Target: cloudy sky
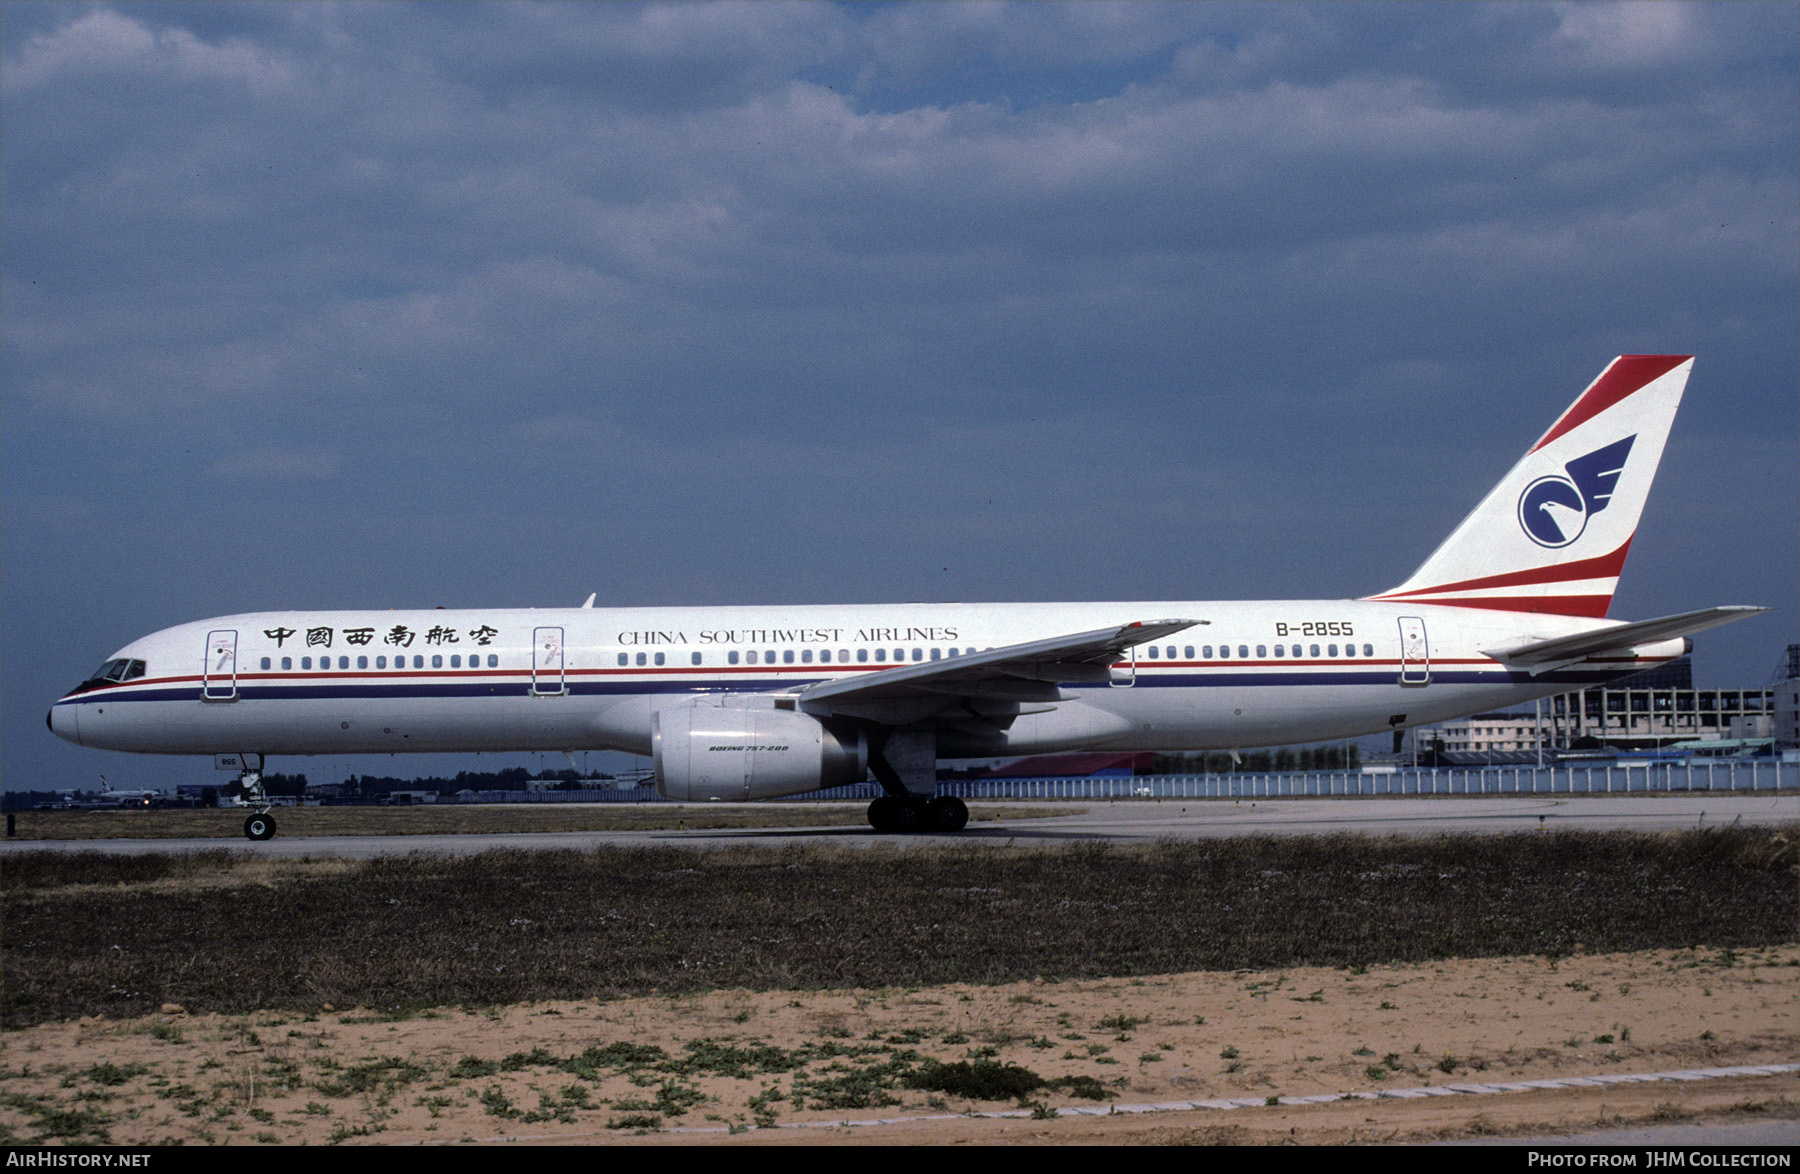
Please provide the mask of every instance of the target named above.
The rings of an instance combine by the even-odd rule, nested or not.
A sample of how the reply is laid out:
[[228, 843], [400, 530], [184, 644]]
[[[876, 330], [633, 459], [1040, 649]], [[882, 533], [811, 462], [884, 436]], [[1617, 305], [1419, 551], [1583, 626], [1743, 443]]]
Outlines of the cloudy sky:
[[[1398, 584], [1614, 354], [1696, 353], [1696, 370], [1612, 614], [1634, 619], [1729, 602], [1773, 605], [1777, 612], [1699, 638], [1701, 685], [1761, 685], [1797, 631], [1800, 9], [1790, 4], [1198, 5], [8, 4], [0, 7], [0, 494], [6, 787], [215, 781], [204, 765], [100, 754], [60, 744], [42, 726], [48, 703], [126, 641], [171, 623], [251, 609], [605, 604], [1356, 596]], [[385, 758], [330, 769], [395, 769]]]

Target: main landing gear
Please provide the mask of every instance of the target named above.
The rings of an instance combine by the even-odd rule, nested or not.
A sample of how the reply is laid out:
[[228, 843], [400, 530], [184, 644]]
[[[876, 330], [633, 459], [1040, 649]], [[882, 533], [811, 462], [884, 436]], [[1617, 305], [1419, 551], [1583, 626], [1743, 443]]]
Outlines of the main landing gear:
[[868, 821], [876, 831], [905, 833], [924, 832], [954, 833], [962, 830], [968, 822], [968, 810], [963, 800], [949, 795], [930, 797], [936, 786], [936, 757], [935, 734], [930, 731], [891, 731], [872, 742], [869, 748], [869, 768], [886, 793], [872, 801], [868, 809]]
[[868, 822], [876, 831], [909, 833], [918, 832], [939, 832], [952, 833], [962, 830], [968, 822], [968, 812], [965, 802], [953, 796], [940, 796], [928, 799], [917, 795], [898, 796], [884, 795], [872, 801], [868, 809]]

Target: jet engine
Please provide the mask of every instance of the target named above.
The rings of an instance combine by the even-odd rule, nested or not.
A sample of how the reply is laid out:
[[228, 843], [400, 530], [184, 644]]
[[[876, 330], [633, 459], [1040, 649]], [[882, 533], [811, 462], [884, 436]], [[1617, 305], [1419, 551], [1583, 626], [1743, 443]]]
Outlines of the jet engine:
[[656, 712], [653, 724], [653, 760], [659, 792], [671, 799], [697, 801], [758, 799], [795, 794], [863, 781], [867, 770], [867, 738], [853, 730], [835, 730], [811, 715], [776, 706], [776, 698], [707, 697]]

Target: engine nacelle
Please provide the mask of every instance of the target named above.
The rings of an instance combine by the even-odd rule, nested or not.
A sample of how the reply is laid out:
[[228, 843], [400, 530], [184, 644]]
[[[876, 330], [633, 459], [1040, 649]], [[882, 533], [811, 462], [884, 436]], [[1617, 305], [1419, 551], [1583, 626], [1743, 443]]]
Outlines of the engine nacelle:
[[851, 731], [841, 735], [810, 714], [775, 707], [771, 698], [705, 698], [657, 712], [653, 722], [653, 760], [659, 792], [670, 799], [700, 801], [758, 799], [794, 794], [863, 781], [867, 770], [867, 739]]

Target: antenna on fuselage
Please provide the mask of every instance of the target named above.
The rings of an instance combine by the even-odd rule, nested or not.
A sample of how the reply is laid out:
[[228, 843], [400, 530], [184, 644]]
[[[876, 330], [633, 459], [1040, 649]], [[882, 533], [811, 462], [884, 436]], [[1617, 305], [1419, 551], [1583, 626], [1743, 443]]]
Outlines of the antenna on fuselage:
[[590, 609], [594, 606], [597, 596], [597, 592], [590, 594], [581, 606], [584, 609]]

